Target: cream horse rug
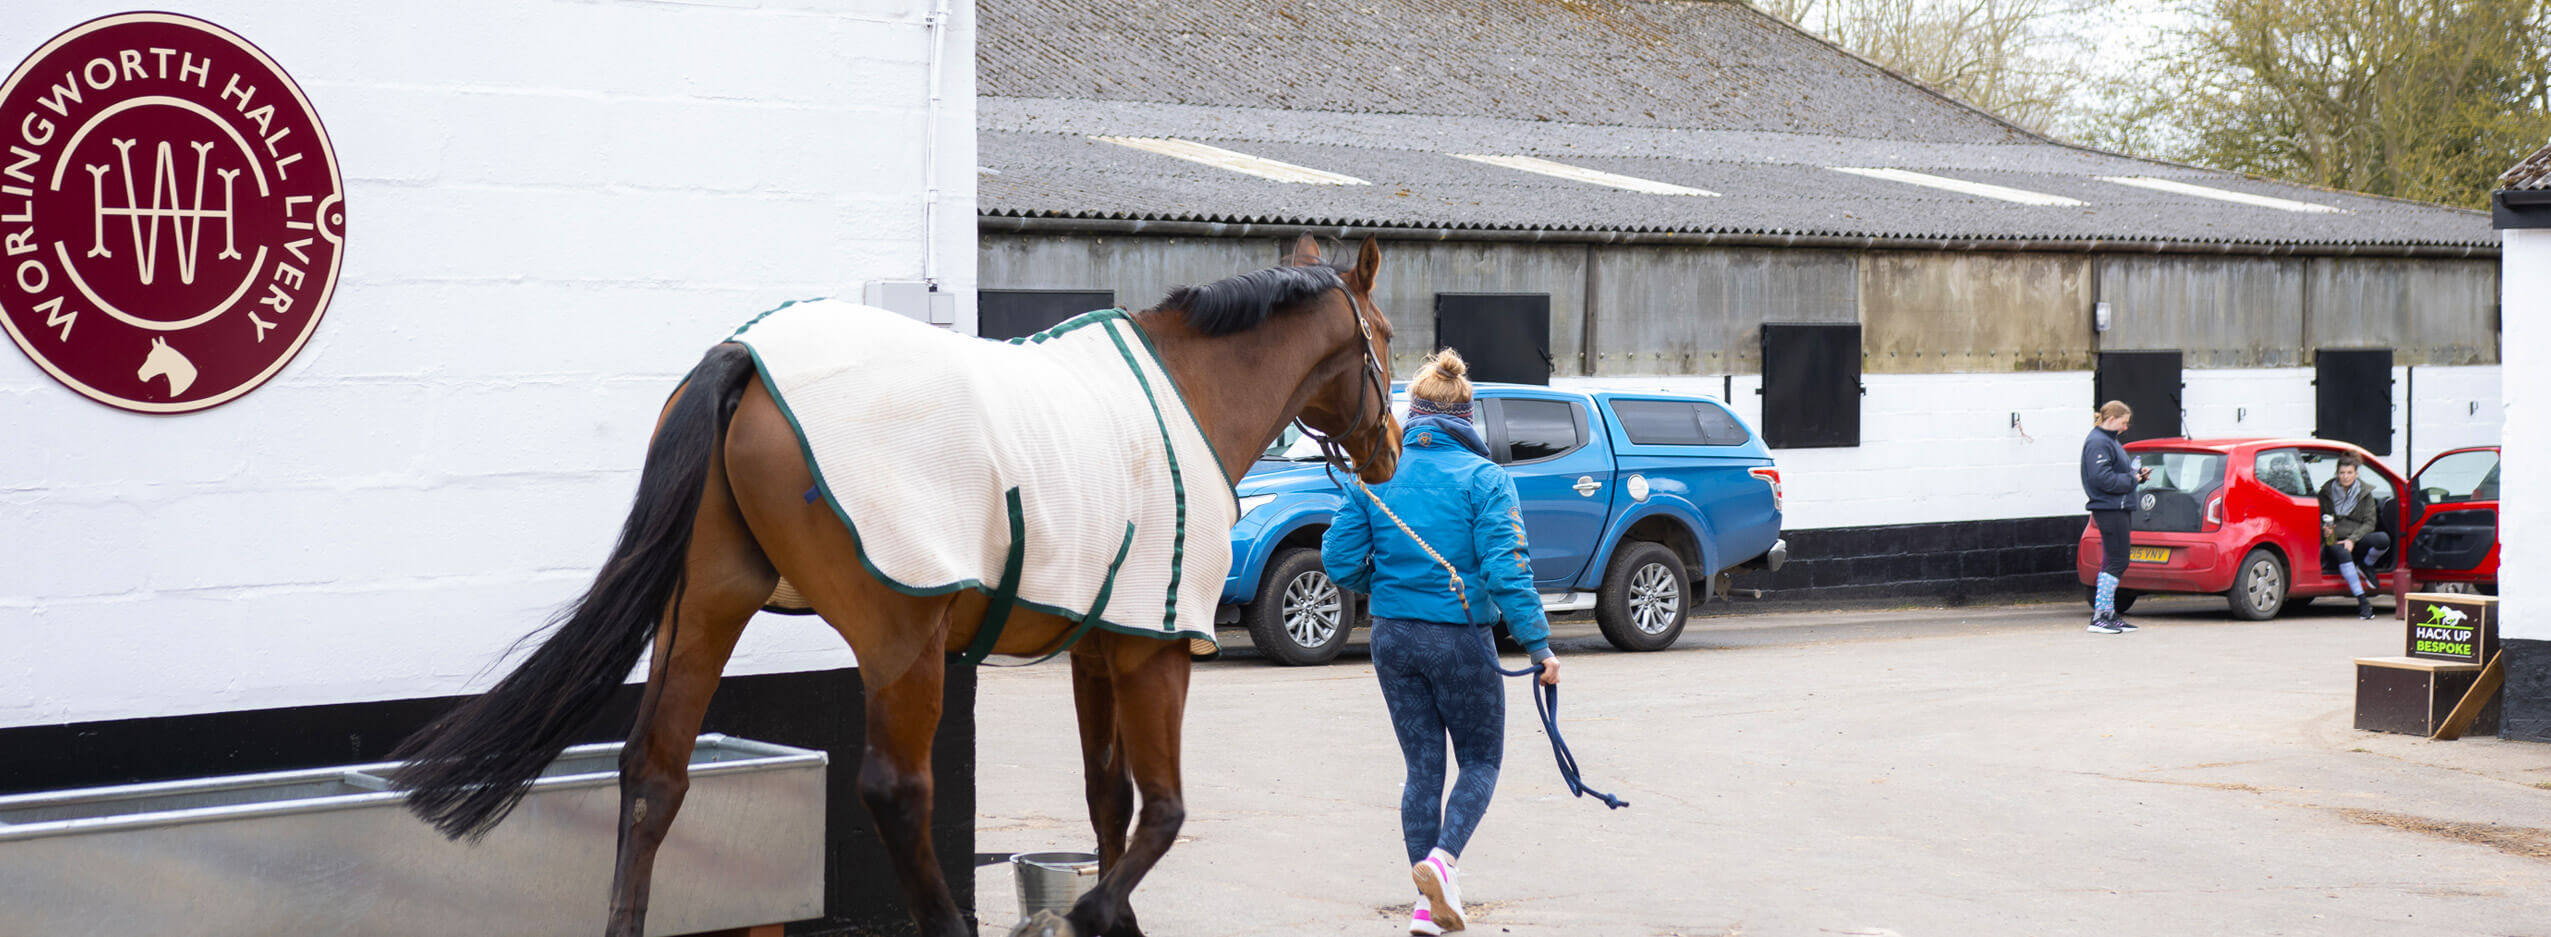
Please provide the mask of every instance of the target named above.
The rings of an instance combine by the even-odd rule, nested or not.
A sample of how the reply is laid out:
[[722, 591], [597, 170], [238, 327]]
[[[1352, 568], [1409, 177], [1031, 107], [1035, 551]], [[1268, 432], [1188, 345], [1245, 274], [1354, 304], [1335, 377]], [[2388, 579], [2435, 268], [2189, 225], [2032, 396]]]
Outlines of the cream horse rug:
[[[919, 595], [973, 589], [1050, 613], [1094, 627], [1159, 637], [1213, 638], [1213, 616], [1230, 564], [1229, 532], [1238, 516], [1236, 497], [1212, 449], [1145, 336], [1122, 309], [1088, 313], [1031, 337], [1003, 343], [964, 336], [875, 307], [833, 300], [790, 303], [755, 318], [729, 339], [749, 347], [762, 377], [795, 428], [817, 483], [807, 500], [825, 500], [855, 535], [866, 571], [898, 589]], [[770, 603], [775, 611], [803, 611], [805, 604], [784, 581]]]

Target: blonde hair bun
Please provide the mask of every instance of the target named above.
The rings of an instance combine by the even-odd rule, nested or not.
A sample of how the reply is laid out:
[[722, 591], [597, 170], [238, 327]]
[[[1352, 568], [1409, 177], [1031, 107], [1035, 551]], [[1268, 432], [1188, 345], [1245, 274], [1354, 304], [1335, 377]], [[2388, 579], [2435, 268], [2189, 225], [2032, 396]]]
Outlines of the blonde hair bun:
[[1473, 390], [1468, 380], [1466, 363], [1454, 349], [1444, 348], [1435, 352], [1427, 358], [1418, 370], [1410, 385], [1410, 391], [1413, 395], [1441, 403], [1466, 403], [1472, 400]]

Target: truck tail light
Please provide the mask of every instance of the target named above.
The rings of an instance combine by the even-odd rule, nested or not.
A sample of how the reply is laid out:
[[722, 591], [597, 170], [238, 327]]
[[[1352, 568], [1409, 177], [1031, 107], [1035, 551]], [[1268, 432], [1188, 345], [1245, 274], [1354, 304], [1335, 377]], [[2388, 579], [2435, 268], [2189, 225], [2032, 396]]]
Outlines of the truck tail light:
[[1777, 468], [1751, 468], [1748, 473], [1753, 477], [1765, 481], [1770, 485], [1776, 511], [1783, 510], [1784, 494], [1780, 472]]
[[2217, 530], [2221, 525], [2223, 516], [2224, 498], [2219, 495], [2208, 501], [2204, 518], [2204, 530], [2209, 531]]

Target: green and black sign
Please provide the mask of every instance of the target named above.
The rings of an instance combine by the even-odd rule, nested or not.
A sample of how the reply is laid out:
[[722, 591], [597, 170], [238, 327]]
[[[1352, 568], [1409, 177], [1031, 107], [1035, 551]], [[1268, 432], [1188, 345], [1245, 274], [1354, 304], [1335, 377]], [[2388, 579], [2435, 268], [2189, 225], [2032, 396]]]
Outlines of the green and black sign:
[[2495, 597], [2458, 594], [2414, 593], [2407, 596], [2407, 654], [2412, 657], [2482, 664], [2496, 644]]

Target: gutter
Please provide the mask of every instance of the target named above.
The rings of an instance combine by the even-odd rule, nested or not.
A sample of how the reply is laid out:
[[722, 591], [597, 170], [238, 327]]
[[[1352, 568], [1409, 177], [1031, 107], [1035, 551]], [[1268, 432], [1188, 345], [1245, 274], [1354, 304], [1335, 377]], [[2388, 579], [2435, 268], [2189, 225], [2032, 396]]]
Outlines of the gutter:
[[1372, 226], [1001, 215], [978, 215], [978, 232], [985, 234], [1060, 234], [1232, 238], [1294, 238], [1305, 234], [1351, 241], [1369, 236], [1384, 240], [1407, 241], [1644, 245], [1700, 247], [1775, 247], [1845, 250], [1911, 250], [1957, 252], [2062, 252], [2239, 256], [2302, 256], [2497, 259], [2501, 254], [2499, 245], [2371, 244], [2287, 244], [2121, 239], [1940, 238], [1740, 233]]

